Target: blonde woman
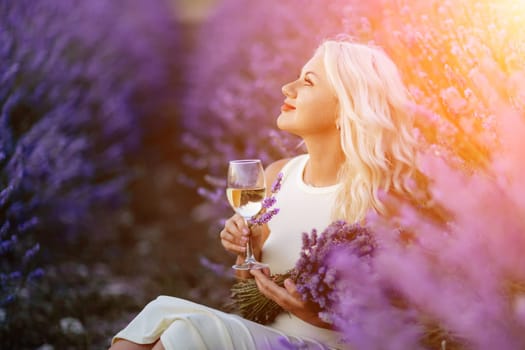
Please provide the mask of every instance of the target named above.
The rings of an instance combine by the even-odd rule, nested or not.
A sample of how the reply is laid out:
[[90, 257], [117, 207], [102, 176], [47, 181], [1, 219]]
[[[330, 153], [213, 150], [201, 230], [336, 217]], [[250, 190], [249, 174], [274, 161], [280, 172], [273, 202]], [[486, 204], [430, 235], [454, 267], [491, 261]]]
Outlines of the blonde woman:
[[[414, 142], [411, 135], [412, 120], [407, 111], [407, 99], [406, 90], [395, 65], [381, 49], [372, 46], [349, 42], [331, 40], [321, 44], [313, 56], [304, 66], [297, 79], [283, 86], [284, 101], [277, 122], [278, 128], [302, 137], [307, 150], [306, 154], [272, 163], [266, 170], [267, 183], [273, 183], [279, 171], [284, 174], [280, 191], [276, 196], [280, 213], [266, 226], [250, 232], [239, 215], [235, 215], [228, 219], [220, 235], [221, 243], [226, 251], [236, 254], [238, 262], [244, 260], [246, 238], [251, 234], [257, 259], [269, 264], [273, 273], [283, 273], [293, 267], [299, 257], [302, 232], [310, 232], [313, 227], [321, 231], [337, 218], [352, 222], [362, 222], [370, 209], [383, 214], [385, 209], [378, 196], [379, 191], [407, 193], [406, 180], [412, 176], [414, 165]], [[131, 323], [114, 337], [112, 349], [277, 349], [282, 348], [282, 337], [307, 349], [345, 348], [338, 333], [320, 319], [312, 307], [301, 299], [293, 283], [289, 279], [281, 288], [269, 278], [269, 271], [253, 270], [238, 273], [239, 278], [254, 278], [261, 292], [288, 311], [279, 315], [272, 324], [265, 326], [201, 305], [173, 297], [161, 296], [147, 305]]]

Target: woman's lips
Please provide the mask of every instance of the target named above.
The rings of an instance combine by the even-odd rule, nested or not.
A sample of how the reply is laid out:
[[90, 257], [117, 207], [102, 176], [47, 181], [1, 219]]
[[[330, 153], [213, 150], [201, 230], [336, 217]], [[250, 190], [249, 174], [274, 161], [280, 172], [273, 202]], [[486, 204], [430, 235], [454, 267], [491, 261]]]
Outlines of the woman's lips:
[[294, 110], [297, 109], [293, 106], [286, 103], [285, 103], [281, 106], [281, 110], [285, 112], [288, 111]]

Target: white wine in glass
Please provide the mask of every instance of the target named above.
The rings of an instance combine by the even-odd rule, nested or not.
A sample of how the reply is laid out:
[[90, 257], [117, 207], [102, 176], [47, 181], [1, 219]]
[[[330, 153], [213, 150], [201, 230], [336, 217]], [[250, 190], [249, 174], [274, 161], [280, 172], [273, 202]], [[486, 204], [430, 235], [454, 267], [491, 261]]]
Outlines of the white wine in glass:
[[[254, 159], [246, 160], [233, 160], [229, 162], [227, 181], [227, 197], [229, 202], [232, 207], [244, 220], [246, 224], [249, 219], [260, 212], [262, 208], [262, 203], [265, 197], [266, 191], [266, 187], [263, 167], [260, 160]], [[246, 245], [246, 255], [244, 263], [233, 265], [234, 269], [240, 270], [259, 269], [268, 267], [268, 265], [257, 261], [253, 254], [252, 244], [250, 236]]]

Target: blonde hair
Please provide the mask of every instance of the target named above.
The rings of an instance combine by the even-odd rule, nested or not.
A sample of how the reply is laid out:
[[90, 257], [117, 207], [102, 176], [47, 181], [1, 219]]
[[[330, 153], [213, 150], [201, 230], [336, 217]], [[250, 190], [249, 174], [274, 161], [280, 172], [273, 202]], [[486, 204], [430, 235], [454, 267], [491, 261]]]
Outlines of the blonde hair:
[[341, 129], [341, 143], [346, 159], [339, 172], [338, 177], [342, 185], [337, 195], [333, 215], [334, 219], [344, 219], [350, 222], [362, 221], [370, 208], [384, 215], [386, 209], [378, 196], [379, 191], [403, 193], [412, 193], [407, 186], [407, 179], [411, 177], [415, 168], [415, 140], [412, 134], [413, 126], [413, 119], [408, 111], [408, 95], [397, 68], [391, 60], [381, 49], [367, 45], [343, 41], [329, 40], [320, 45], [316, 53], [322, 55], [328, 79], [336, 94], [339, 104], [339, 125]]

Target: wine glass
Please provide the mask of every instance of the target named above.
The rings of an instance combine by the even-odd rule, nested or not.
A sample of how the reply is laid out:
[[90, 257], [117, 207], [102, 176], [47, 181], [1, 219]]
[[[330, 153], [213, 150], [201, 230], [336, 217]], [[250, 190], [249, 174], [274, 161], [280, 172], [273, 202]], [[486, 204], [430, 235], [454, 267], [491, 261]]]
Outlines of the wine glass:
[[[266, 187], [263, 167], [260, 160], [256, 159], [248, 159], [244, 160], [233, 160], [229, 162], [227, 181], [227, 197], [229, 202], [232, 207], [244, 220], [247, 225], [248, 219], [259, 213], [262, 208], [262, 203], [265, 197]], [[268, 267], [268, 265], [257, 261], [253, 254], [251, 235], [246, 244], [246, 254], [245, 261], [241, 264], [232, 265], [234, 269], [240, 270], [259, 269]]]

